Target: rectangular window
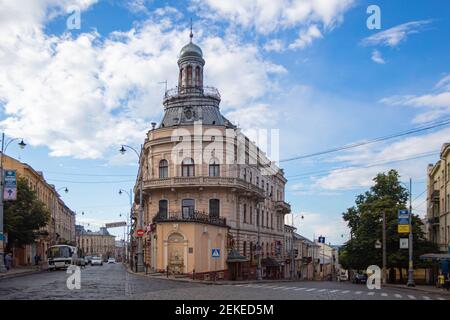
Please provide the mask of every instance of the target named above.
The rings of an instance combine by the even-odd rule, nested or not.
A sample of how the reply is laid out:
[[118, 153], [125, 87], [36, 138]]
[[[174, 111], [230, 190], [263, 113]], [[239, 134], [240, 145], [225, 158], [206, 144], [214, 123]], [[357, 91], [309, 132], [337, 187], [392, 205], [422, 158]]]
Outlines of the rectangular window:
[[210, 217], [219, 218], [220, 216], [220, 200], [218, 199], [210, 199], [209, 203], [210, 211]]
[[182, 212], [183, 218], [188, 218], [193, 216], [195, 208], [195, 203], [194, 199], [183, 199], [182, 202]]
[[253, 210], [252, 206], [250, 206], [249, 215], [250, 224], [253, 224]]
[[247, 205], [245, 204], [243, 204], [243, 220], [245, 224], [247, 221]]

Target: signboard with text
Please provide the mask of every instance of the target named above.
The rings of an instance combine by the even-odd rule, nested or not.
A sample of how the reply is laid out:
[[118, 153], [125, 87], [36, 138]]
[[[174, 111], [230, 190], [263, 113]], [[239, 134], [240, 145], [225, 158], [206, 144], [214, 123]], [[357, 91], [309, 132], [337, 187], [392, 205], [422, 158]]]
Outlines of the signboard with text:
[[407, 238], [400, 238], [400, 249], [408, 249], [409, 245], [409, 239]]
[[125, 221], [121, 222], [107, 223], [105, 225], [106, 228], [112, 228], [125, 226], [127, 225]]
[[409, 233], [410, 231], [409, 224], [401, 225], [399, 223], [398, 228], [398, 233]]
[[17, 199], [17, 185], [16, 174], [16, 170], [4, 170], [4, 182], [3, 197], [5, 201], [12, 201]]

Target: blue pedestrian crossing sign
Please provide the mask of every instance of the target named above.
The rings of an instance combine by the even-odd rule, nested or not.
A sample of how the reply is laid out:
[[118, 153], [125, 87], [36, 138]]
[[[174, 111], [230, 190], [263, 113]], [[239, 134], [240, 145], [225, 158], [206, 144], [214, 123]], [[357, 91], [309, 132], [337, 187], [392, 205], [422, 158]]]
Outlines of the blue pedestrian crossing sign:
[[220, 256], [220, 249], [218, 248], [213, 248], [212, 251], [212, 257], [215, 258], [219, 258]]

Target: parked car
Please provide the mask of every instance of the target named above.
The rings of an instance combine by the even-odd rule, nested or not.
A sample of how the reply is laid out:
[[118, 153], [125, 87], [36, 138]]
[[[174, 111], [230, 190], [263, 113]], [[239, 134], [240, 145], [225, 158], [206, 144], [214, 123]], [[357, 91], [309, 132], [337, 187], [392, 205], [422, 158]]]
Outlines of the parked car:
[[102, 261], [101, 257], [92, 257], [91, 264], [92, 266], [97, 265], [101, 265], [101, 266], [103, 265], [103, 261]]
[[115, 264], [116, 262], [115, 258], [109, 258], [107, 262], [109, 264]]
[[92, 258], [92, 256], [86, 256], [85, 259], [87, 262], [87, 264], [91, 264]]
[[352, 282], [355, 283], [359, 283], [363, 284], [367, 283], [368, 275], [364, 273], [355, 273]]

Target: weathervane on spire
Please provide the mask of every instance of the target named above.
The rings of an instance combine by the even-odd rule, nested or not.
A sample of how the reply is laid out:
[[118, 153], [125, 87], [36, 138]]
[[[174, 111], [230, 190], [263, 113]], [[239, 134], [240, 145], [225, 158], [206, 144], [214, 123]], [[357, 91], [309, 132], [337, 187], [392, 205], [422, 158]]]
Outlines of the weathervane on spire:
[[190, 42], [192, 43], [193, 34], [192, 29], [192, 17], [190, 20]]

